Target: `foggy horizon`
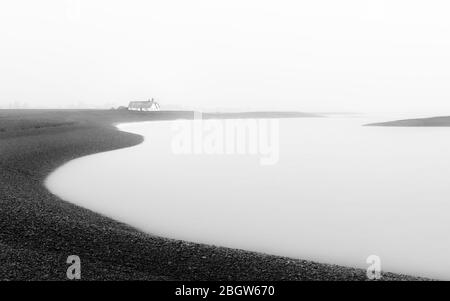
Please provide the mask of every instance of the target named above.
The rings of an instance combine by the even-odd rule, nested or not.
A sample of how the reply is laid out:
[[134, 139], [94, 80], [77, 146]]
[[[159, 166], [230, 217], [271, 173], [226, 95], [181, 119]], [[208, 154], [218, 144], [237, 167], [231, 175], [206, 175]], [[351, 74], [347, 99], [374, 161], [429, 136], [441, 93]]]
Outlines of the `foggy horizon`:
[[450, 240], [447, 233], [450, 226], [450, 156], [450, 2], [442, 0], [279, 0], [128, 0], [2, 0], [0, 8], [0, 281], [145, 281], [146, 293], [189, 297], [302, 295], [302, 287], [312, 281], [395, 281], [450, 280]]
[[300, 3], [293, 1], [231, 1], [223, 2], [199, 0], [189, 1], [119, 1], [49, 0], [39, 1], [3, 1], [0, 5], [0, 34], [3, 40], [0, 77], [0, 108], [108, 108], [127, 105], [129, 101], [156, 98], [163, 109], [180, 108], [206, 110], [290, 110], [310, 112], [408, 112], [450, 115], [450, 34], [450, 22], [446, 13], [450, 5], [443, 1], [365, 1], [348, 0], [338, 2], [328, 0]]

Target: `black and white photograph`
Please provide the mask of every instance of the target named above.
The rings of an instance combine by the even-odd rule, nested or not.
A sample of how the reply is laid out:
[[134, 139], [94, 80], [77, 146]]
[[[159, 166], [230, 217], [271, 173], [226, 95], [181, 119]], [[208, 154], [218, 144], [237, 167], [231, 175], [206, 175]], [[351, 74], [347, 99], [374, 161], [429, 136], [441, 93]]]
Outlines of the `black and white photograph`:
[[169, 296], [208, 298], [219, 296], [275, 296], [282, 293], [283, 283], [293, 287], [305, 282], [449, 281], [450, 273], [450, 2], [442, 0], [224, 0], [39, 0], [1, 0], [0, 5], [0, 281], [17, 282], [143, 282]]

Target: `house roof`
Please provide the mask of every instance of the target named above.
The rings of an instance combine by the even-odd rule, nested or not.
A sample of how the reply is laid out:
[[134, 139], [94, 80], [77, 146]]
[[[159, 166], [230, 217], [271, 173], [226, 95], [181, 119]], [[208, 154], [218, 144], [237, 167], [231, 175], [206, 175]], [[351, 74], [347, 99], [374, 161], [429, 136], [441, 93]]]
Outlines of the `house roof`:
[[129, 107], [132, 108], [150, 108], [152, 106], [152, 102], [150, 101], [133, 101], [129, 103]]

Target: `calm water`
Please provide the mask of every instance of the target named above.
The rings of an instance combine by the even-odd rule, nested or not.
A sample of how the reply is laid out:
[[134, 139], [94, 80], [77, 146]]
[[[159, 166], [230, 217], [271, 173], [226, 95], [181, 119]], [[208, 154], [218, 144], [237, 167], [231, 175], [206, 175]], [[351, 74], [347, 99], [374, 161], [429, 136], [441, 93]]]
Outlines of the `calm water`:
[[54, 193], [66, 200], [132, 225], [146, 232], [167, 237], [318, 261], [367, 268], [366, 258], [373, 254], [380, 256], [383, 270], [440, 278], [450, 279], [450, 144], [450, 128], [397, 128], [360, 126], [368, 122], [390, 120], [389, 118], [334, 117], [279, 120], [279, 163], [272, 165], [261, 165], [261, 155], [177, 154], [173, 150], [174, 126], [180, 125], [180, 121], [151, 122], [119, 125], [120, 130], [141, 134], [146, 138], [144, 143], [135, 147], [89, 156], [72, 161], [55, 171], [47, 181], [48, 188]]

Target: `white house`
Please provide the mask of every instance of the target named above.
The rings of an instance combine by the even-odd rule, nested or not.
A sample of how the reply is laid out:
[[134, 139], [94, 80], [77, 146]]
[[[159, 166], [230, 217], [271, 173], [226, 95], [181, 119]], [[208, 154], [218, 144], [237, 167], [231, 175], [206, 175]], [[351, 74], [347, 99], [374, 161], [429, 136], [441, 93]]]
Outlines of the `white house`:
[[155, 99], [150, 99], [152, 100], [144, 101], [133, 101], [129, 103], [128, 110], [133, 111], [159, 111], [160, 109], [160, 107], [158, 103], [153, 100]]

